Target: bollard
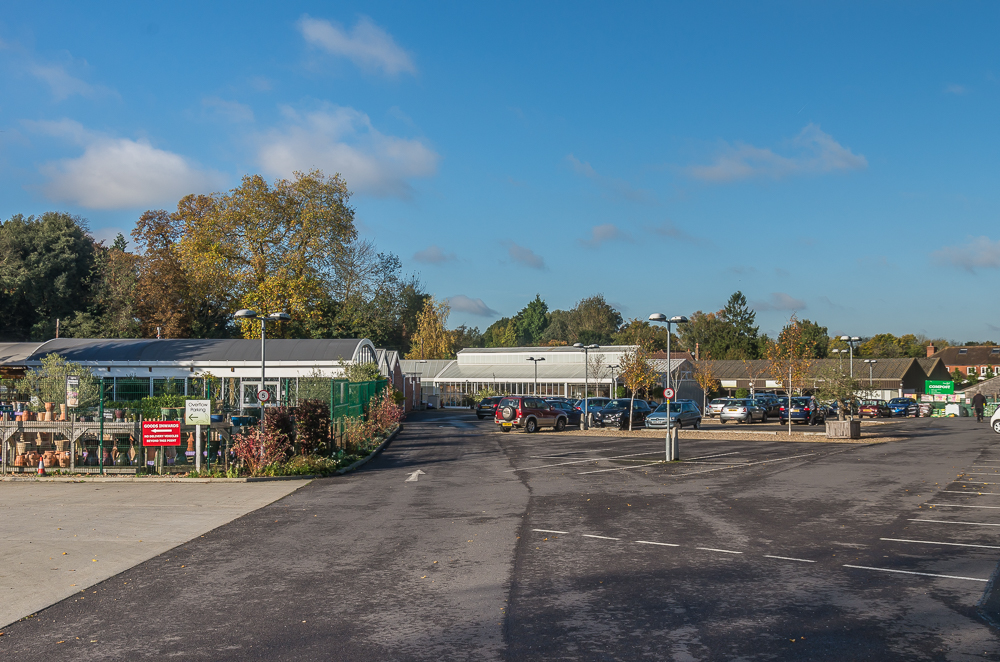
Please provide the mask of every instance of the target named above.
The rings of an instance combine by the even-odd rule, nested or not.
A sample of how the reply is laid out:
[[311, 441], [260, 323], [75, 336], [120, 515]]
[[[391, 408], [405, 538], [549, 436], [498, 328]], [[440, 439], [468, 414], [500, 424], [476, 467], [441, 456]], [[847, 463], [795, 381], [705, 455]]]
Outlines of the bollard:
[[679, 428], [675, 427], [669, 427], [665, 441], [665, 452], [666, 462], [675, 461], [679, 460], [679, 436], [678, 434]]

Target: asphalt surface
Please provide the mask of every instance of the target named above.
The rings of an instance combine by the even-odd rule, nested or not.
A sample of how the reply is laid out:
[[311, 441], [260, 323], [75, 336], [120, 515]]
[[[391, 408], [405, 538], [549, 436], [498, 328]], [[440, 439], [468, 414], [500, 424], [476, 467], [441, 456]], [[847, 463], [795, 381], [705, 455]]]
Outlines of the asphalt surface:
[[384, 454], [357, 474], [314, 482], [294, 493], [9, 627], [0, 639], [0, 660], [183, 658], [225, 660], [1000, 660], [1000, 637], [988, 620], [1000, 602], [991, 584], [1000, 555], [1000, 437], [969, 419], [921, 419], [899, 423], [913, 434], [906, 441], [877, 445], [812, 442], [681, 440], [682, 462], [663, 465], [660, 440], [498, 432], [472, 415], [431, 412], [411, 421]]

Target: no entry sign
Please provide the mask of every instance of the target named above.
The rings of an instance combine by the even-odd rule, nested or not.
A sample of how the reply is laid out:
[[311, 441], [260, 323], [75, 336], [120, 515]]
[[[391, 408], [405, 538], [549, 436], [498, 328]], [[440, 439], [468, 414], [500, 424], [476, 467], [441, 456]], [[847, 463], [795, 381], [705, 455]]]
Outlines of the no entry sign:
[[144, 446], [179, 446], [181, 443], [181, 425], [179, 421], [144, 421], [142, 425], [142, 442]]
[[673, 388], [665, 388], [663, 392], [663, 394], [664, 398], [669, 399], [673, 399], [675, 395], [675, 392]]

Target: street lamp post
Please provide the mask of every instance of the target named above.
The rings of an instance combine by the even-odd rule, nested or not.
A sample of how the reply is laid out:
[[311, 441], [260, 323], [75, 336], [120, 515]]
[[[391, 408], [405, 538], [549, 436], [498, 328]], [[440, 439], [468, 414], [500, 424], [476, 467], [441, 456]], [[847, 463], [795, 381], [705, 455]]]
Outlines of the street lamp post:
[[847, 352], [849, 350], [843, 349], [835, 349], [829, 350], [833, 353], [837, 353], [839, 360], [839, 367], [842, 374], [842, 354]]
[[[672, 324], [682, 324], [688, 322], [688, 318], [681, 316], [675, 316], [668, 319], [663, 313], [655, 313], [649, 316], [649, 320], [655, 322], [666, 323], [668, 328], [667, 345], [667, 373], [666, 388], [670, 389], [672, 381], [672, 363], [670, 347], [671, 341], [671, 330]], [[665, 457], [666, 461], [679, 460], [679, 444], [676, 440], [675, 434], [670, 415], [672, 397], [667, 397], [666, 403], [667, 417], [667, 436], [666, 440], [667, 444]]]
[[869, 391], [873, 391], [873, 367], [878, 361], [874, 359], [865, 359], [864, 362], [868, 364], [869, 370]]
[[611, 370], [611, 391], [610, 396], [612, 399], [616, 398], [616, 389], [615, 370], [620, 367], [619, 363], [614, 365], [610, 365], [606, 366]]
[[589, 389], [589, 350], [599, 348], [599, 344], [584, 345], [581, 343], [574, 343], [574, 348], [583, 349], [585, 354], [585, 389], [584, 400], [583, 419], [582, 426], [584, 430], [589, 429], [588, 421]]
[[246, 320], [259, 319], [261, 323], [261, 389], [257, 397], [261, 410], [260, 428], [262, 435], [265, 429], [264, 422], [264, 401], [261, 400], [261, 394], [266, 393], [265, 376], [265, 328], [266, 322], [277, 322], [288, 321], [291, 319], [289, 313], [281, 312], [272, 313], [266, 316], [259, 315], [256, 311], [245, 309], [241, 309], [235, 313], [234, 317], [238, 320]]
[[533, 383], [534, 395], [536, 396], [538, 395], [537, 384], [537, 364], [539, 361], [543, 361], [546, 359], [543, 357], [537, 358], [529, 357], [525, 360], [533, 362], [534, 370], [534, 385]]
[[856, 343], [860, 342], [860, 337], [850, 336], [845, 335], [840, 337], [840, 340], [844, 341], [848, 343], [850, 348], [850, 375], [853, 379], [853, 349]]

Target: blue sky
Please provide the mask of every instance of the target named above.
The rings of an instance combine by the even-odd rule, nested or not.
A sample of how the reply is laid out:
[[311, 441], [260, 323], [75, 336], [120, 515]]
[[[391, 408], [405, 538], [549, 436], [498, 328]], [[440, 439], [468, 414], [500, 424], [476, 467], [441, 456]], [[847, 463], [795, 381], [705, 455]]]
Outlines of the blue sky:
[[99, 239], [128, 231], [145, 208], [173, 208], [182, 194], [229, 189], [247, 172], [274, 178], [315, 167], [343, 174], [352, 189], [361, 233], [399, 256], [436, 297], [452, 299], [452, 323], [485, 327], [501, 315], [512, 315], [538, 292], [552, 308], [566, 308], [599, 291], [629, 318], [716, 310], [739, 288], [757, 309], [762, 330], [775, 333], [794, 310], [840, 334], [919, 333], [962, 341], [1000, 337], [992, 294], [1000, 265], [998, 111], [1000, 96], [999, 4], [991, 3], [350, 3], [78, 3], [6, 1], [0, 22], [0, 217], [62, 209], [86, 217]]

